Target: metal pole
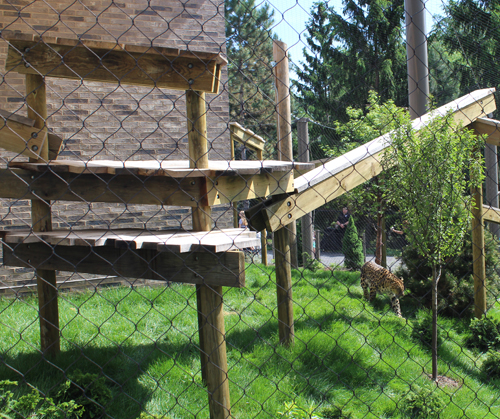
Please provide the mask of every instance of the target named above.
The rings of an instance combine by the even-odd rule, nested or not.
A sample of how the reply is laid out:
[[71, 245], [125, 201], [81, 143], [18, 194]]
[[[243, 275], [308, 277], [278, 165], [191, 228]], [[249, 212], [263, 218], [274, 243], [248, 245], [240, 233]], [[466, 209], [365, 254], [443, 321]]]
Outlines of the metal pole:
[[418, 118], [427, 112], [427, 106], [429, 95], [429, 74], [428, 61], [427, 42], [425, 22], [425, 3], [421, 0], [405, 0], [406, 21], [407, 47], [408, 87], [410, 115], [412, 119]]

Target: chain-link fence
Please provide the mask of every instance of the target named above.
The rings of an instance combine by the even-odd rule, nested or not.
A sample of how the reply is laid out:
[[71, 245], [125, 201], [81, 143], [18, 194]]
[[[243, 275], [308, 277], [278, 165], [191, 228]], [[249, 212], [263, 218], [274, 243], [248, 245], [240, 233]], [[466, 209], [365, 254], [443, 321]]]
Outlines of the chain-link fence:
[[499, 3], [471, 1], [414, 1], [277, 2], [188, 0], [113, 2], [1, 0], [0, 7], [0, 159], [0, 215], [3, 265], [0, 274], [0, 416], [7, 418], [351, 418], [500, 418], [500, 315], [498, 166], [499, 122], [495, 120], [500, 40]]

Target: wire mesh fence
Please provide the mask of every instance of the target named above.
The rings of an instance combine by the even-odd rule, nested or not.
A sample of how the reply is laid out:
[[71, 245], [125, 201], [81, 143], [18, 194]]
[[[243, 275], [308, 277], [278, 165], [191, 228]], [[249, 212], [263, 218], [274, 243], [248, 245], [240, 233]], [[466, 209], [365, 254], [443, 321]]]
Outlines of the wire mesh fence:
[[8, 418], [333, 418], [499, 418], [500, 315], [498, 165], [499, 123], [495, 118], [499, 27], [497, 2], [430, 1], [257, 2], [253, 0], [145, 2], [3, 0], [0, 4], [0, 178], [2, 261], [0, 276], [0, 416]]

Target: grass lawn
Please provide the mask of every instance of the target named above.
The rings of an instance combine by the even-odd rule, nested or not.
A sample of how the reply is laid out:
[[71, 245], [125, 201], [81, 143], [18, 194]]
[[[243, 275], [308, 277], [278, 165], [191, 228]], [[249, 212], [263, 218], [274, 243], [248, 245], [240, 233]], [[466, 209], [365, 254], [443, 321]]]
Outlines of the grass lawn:
[[[431, 372], [430, 350], [412, 338], [412, 324], [417, 308], [413, 306], [411, 297], [402, 298], [401, 305], [405, 319], [397, 318], [390, 309], [389, 298], [380, 295], [373, 304], [363, 301], [358, 273], [333, 271], [309, 272], [293, 271], [294, 288], [295, 344], [289, 349], [278, 345], [275, 274], [273, 267], [252, 264], [247, 267], [245, 289], [224, 289], [226, 331], [232, 412], [234, 419], [296, 417], [279, 414], [292, 402], [301, 407], [317, 406], [316, 413], [327, 406], [338, 406], [353, 418], [403, 418], [404, 398], [415, 385], [432, 388], [426, 374]], [[44, 360], [39, 353], [39, 327], [37, 319], [37, 300], [33, 297], [0, 300], [1, 337], [0, 342], [0, 380], [18, 380], [17, 394], [30, 391], [28, 384], [49, 395], [76, 370], [104, 374], [114, 396], [105, 407], [108, 417], [121, 419], [138, 417], [143, 410], [153, 414], [166, 414], [165, 418], [208, 418], [208, 398], [202, 382], [199, 359], [195, 287], [173, 284], [170, 288], [114, 288], [60, 296], [62, 352], [58, 359]], [[461, 387], [437, 388], [433, 393], [441, 395], [446, 405], [439, 418], [500, 418], [500, 381], [487, 379], [479, 370], [486, 355], [474, 353], [463, 347], [469, 320], [440, 318], [443, 342], [439, 350], [439, 373], [460, 382]], [[500, 316], [500, 308], [497, 304], [492, 315]]]

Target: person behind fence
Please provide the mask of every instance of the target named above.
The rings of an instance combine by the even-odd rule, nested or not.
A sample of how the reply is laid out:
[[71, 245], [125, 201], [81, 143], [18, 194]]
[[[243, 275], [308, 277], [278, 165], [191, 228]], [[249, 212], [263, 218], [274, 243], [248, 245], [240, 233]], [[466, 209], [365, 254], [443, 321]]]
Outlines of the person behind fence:
[[244, 211], [240, 211], [239, 214], [239, 228], [247, 229], [248, 227], [248, 221], [246, 218], [245, 213]]
[[339, 227], [343, 237], [344, 234], [347, 226], [349, 223], [350, 214], [347, 207], [343, 207], [342, 213], [339, 216], [336, 223], [338, 227]]

